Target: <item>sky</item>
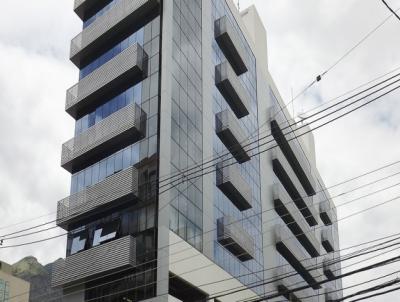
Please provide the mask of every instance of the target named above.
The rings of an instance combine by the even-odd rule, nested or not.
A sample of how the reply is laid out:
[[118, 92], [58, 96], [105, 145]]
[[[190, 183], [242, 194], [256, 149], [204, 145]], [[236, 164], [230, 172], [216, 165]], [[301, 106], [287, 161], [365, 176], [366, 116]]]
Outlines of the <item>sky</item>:
[[[72, 12], [73, 0], [3, 0], [0, 16], [0, 126], [2, 133], [0, 148], [0, 234], [7, 234], [30, 225], [54, 220], [57, 201], [68, 196], [70, 176], [60, 166], [61, 145], [73, 135], [73, 119], [65, 113], [65, 91], [78, 81], [78, 71], [68, 59], [70, 41], [81, 29], [80, 19]], [[323, 72], [390, 14], [380, 0], [240, 0], [241, 9], [254, 4], [267, 30], [269, 69], [286, 103], [319, 74]], [[327, 187], [400, 159], [400, 91], [394, 93], [314, 133], [318, 167]], [[316, 84], [288, 108], [296, 116], [400, 66], [400, 21], [393, 17]], [[344, 219], [339, 225], [341, 248], [399, 232], [400, 199], [356, 216]], [[61, 238], [35, 245], [0, 251], [0, 259], [13, 263], [28, 255], [33, 255], [43, 263], [47, 263], [65, 255], [65, 239]], [[400, 188], [395, 188], [338, 208], [339, 219], [397, 196]], [[400, 171], [400, 164], [330, 191], [333, 196]], [[397, 175], [361, 190], [334, 199], [337, 205], [399, 182], [400, 176]], [[344, 279], [344, 287], [371, 278], [371, 272]], [[373, 276], [400, 270], [400, 265], [394, 265], [374, 271]], [[395, 299], [397, 293], [372, 300], [380, 302]], [[387, 0], [394, 9], [400, 8], [400, 0]], [[51, 236], [62, 234], [61, 230], [51, 230], [45, 234]], [[43, 233], [28, 238], [35, 241], [44, 238]], [[23, 243], [25, 239], [16, 239], [13, 244]], [[394, 253], [373, 260], [382, 260]], [[358, 266], [353, 266], [343, 271], [354, 269]]]

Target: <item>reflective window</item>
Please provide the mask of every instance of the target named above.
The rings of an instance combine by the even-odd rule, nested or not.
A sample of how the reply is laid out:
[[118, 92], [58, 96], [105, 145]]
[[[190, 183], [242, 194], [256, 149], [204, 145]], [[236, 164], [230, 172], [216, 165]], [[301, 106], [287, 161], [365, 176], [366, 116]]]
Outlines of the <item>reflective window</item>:
[[[174, 174], [200, 163], [203, 155], [202, 134], [202, 75], [201, 30], [202, 22], [201, 1], [182, 1], [174, 0], [173, 23], [173, 37], [172, 78], [171, 137], [171, 164]], [[170, 229], [186, 240], [190, 244], [200, 250], [202, 249], [202, 197], [202, 177], [195, 181], [182, 183], [177, 190], [172, 203]]]
[[86, 225], [73, 230], [68, 233], [67, 248], [67, 255], [71, 255], [98, 245], [129, 235], [135, 235], [138, 233], [151, 229], [155, 226], [155, 205], [153, 204], [138, 209], [132, 208], [132, 207], [112, 214], [92, 222]]
[[83, 28], [89, 27], [88, 26], [91, 24], [98, 18], [103, 15], [113, 7], [113, 6], [121, 0], [110, 0], [110, 2], [105, 6], [98, 11], [90, 17], [86, 19], [83, 23]]
[[136, 43], [143, 45], [143, 28], [137, 31], [121, 42], [114, 46], [91, 62], [84, 67], [80, 69], [79, 80], [85, 77], [92, 72], [112, 59], [122, 52], [130, 46]]
[[129, 105], [133, 103], [140, 104], [141, 100], [141, 87], [142, 83], [138, 83], [140, 84], [135, 85], [124, 91], [124, 92], [113, 98], [97, 108], [92, 112], [84, 116], [76, 121], [75, 132], [75, 136], [80, 134], [85, 131], [89, 128], [103, 120], [112, 114]]
[[[260, 164], [258, 156], [254, 156], [251, 160], [238, 166], [242, 176], [252, 189], [252, 208], [243, 212], [237, 209], [231, 201], [215, 186], [214, 189], [214, 198], [215, 229], [217, 219], [224, 216], [230, 216], [237, 220], [242, 222], [242, 227], [254, 238], [255, 244], [255, 256], [253, 260], [242, 262], [219, 243], [217, 239], [217, 231], [214, 235], [215, 240], [214, 249], [214, 254], [216, 262], [227, 271], [238, 278], [239, 281], [246, 285], [256, 281], [261, 281], [264, 279], [263, 272], [263, 251], [262, 230], [260, 176]], [[241, 118], [238, 122], [245, 134], [249, 137], [257, 133], [258, 125], [257, 82], [256, 71], [256, 61], [253, 53], [225, 0], [212, 0], [212, 28], [214, 28], [214, 21], [225, 15], [239, 38], [240, 47], [244, 49], [244, 58], [249, 71], [238, 77], [241, 83], [248, 93], [250, 106], [248, 116]], [[216, 114], [221, 111], [226, 110], [231, 110], [228, 104], [217, 88], [213, 87], [213, 113]], [[214, 66], [227, 61], [214, 38], [212, 42], [213, 58]], [[216, 157], [220, 154], [230, 153], [215, 134], [213, 139], [214, 155]], [[254, 289], [257, 293], [263, 294], [263, 287], [258, 287]], [[211, 68], [209, 71], [214, 78], [215, 75], [215, 69]], [[213, 36], [214, 31], [208, 33]]]
[[71, 194], [73, 194], [83, 190], [87, 187], [93, 185], [102, 181], [107, 177], [112, 175], [122, 170], [132, 166], [139, 162], [139, 150], [140, 142], [130, 146], [87, 168], [72, 175], [71, 186]]

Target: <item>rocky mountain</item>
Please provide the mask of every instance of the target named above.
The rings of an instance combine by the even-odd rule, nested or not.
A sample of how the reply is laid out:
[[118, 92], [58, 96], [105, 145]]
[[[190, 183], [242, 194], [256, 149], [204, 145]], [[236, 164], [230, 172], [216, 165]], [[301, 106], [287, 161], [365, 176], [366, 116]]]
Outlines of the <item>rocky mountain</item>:
[[51, 275], [52, 263], [48, 264], [44, 266], [38, 262], [35, 257], [26, 257], [12, 265], [13, 275], [26, 281], [30, 282], [31, 286], [30, 291], [30, 302], [41, 302], [50, 300], [52, 302], [61, 302], [61, 291], [56, 289], [51, 289]]

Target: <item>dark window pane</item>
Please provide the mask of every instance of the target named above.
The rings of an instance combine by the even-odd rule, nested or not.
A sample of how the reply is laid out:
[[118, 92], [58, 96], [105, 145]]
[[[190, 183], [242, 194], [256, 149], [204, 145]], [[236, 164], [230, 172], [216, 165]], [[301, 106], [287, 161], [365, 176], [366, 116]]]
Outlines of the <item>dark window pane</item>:
[[123, 155], [122, 151], [120, 152], [118, 152], [115, 156], [115, 172], [121, 171], [123, 166]]

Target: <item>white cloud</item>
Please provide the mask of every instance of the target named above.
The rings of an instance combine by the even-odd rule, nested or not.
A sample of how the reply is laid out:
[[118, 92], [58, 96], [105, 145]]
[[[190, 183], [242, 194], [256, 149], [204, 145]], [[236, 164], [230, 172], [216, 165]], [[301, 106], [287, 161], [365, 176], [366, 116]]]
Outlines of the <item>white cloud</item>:
[[[2, 2], [0, 37], [0, 98], [2, 106], [0, 108], [0, 126], [2, 130], [2, 139], [0, 157], [0, 210], [2, 214], [0, 228], [21, 221], [27, 220], [56, 210], [56, 202], [68, 195], [69, 176], [60, 166], [61, 144], [69, 138], [73, 132], [73, 121], [64, 111], [66, 89], [76, 82], [77, 74], [76, 69], [68, 61], [68, 39], [78, 31], [79, 22], [71, 10], [72, 1], [51, 1], [46, 0], [34, 1], [15, 0]], [[43, 244], [30, 246], [1, 251], [1, 259], [12, 263], [28, 255], [33, 255], [45, 263], [64, 255], [65, 247], [64, 239]], [[31, 225], [28, 223], [14, 228], [2, 229], [0, 233], [5, 234]], [[6, 244], [16, 244], [27, 242], [26, 238], [20, 238]], [[54, 219], [54, 214], [35, 221], [37, 223]], [[43, 233], [27, 238], [37, 240], [44, 238]], [[45, 234], [51, 236], [62, 233], [59, 229]]]

